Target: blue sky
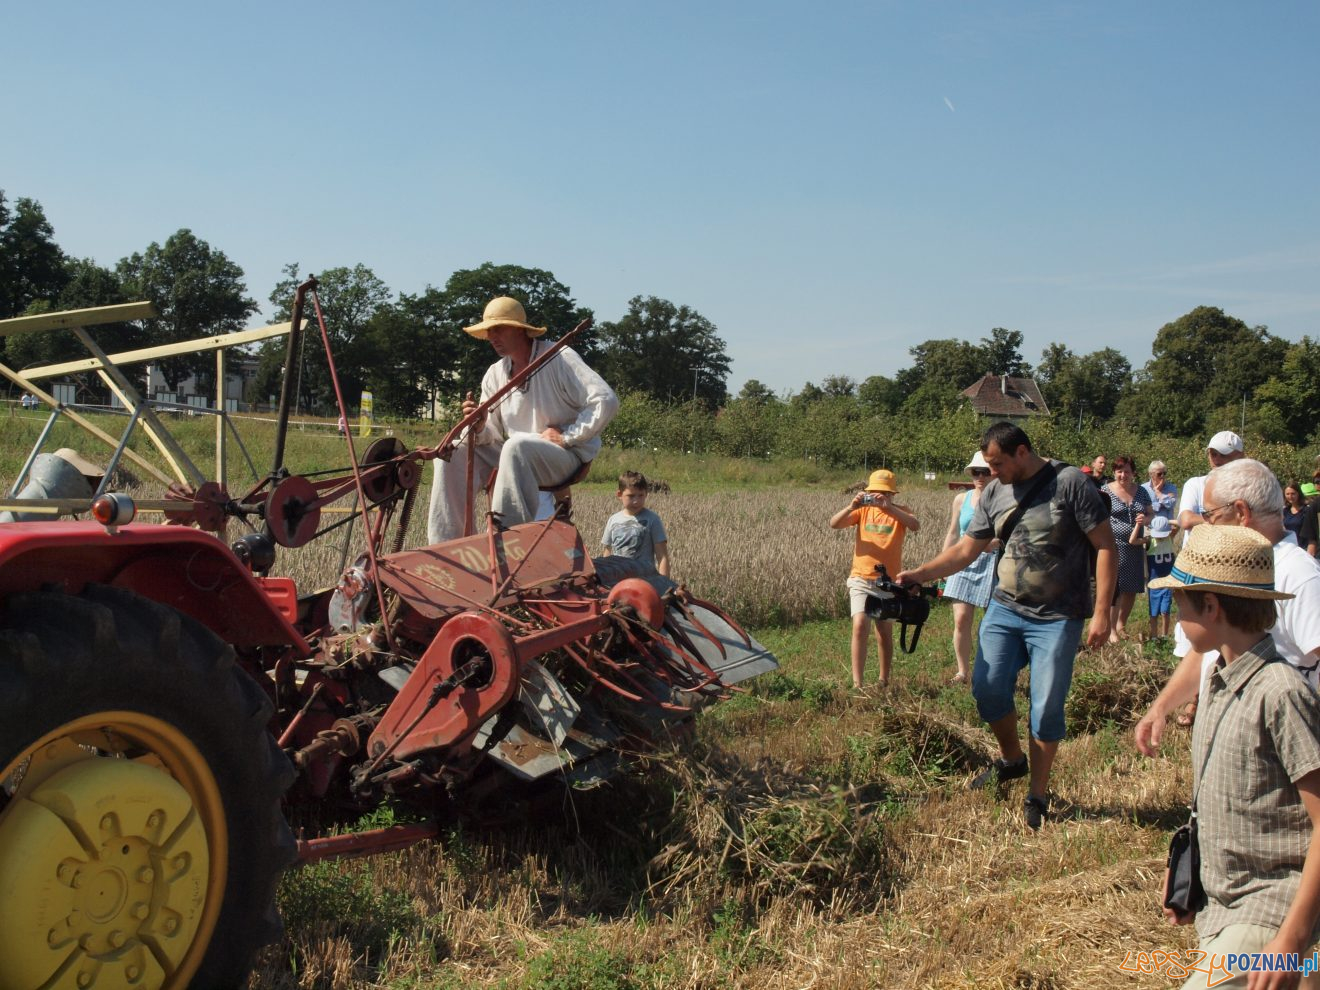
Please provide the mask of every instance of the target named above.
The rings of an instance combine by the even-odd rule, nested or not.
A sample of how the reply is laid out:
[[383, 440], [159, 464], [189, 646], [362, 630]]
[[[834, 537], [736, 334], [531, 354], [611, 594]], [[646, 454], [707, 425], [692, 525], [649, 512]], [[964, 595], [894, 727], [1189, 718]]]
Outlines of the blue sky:
[[1113, 345], [1141, 366], [1157, 328], [1198, 305], [1213, 305], [1291, 340], [1320, 335], [1320, 3], [1270, 3], [706, 3], [40, 4], [0, 4], [0, 190], [41, 201], [65, 251], [109, 264], [186, 226], [244, 268], [250, 293], [263, 304], [286, 261], [310, 270], [365, 263], [395, 291], [416, 292], [487, 260], [549, 269], [603, 320], [621, 317], [631, 295], [657, 295], [695, 308], [716, 324], [733, 360], [731, 389], [754, 377], [782, 392], [831, 375], [891, 374], [910, 363], [907, 348], [931, 337], [983, 338], [997, 325], [1023, 331], [1028, 361], [1054, 340], [1083, 353]]

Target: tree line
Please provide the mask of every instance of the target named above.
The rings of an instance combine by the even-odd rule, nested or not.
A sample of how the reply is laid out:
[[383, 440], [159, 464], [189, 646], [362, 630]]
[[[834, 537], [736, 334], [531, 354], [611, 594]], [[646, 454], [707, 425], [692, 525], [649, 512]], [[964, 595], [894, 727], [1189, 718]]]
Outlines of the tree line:
[[[319, 301], [347, 402], [371, 389], [378, 414], [410, 419], [477, 389], [492, 356], [488, 346], [461, 331], [479, 321], [487, 301], [502, 294], [522, 300], [531, 323], [546, 326], [554, 339], [592, 315], [549, 270], [489, 263], [453, 273], [442, 287], [427, 286], [420, 294], [395, 293], [364, 263], [317, 271]], [[110, 352], [176, 342], [243, 329], [260, 307], [249, 295], [242, 268], [187, 228], [107, 266], [64, 254], [38, 201], [19, 197], [11, 207], [0, 190], [0, 318], [148, 299], [156, 306], [158, 318], [101, 327], [93, 333]], [[731, 361], [713, 323], [691, 308], [649, 295], [636, 295], [620, 320], [599, 323], [579, 338], [575, 348], [621, 392], [637, 392], [672, 402], [694, 399], [714, 408], [725, 399]], [[296, 397], [300, 410], [330, 416], [336, 403], [315, 315], [310, 308], [298, 366]], [[19, 369], [87, 356], [71, 333], [31, 333], [0, 340], [4, 362]], [[258, 370], [244, 398], [257, 405], [279, 393], [286, 344], [275, 338], [257, 348]], [[296, 286], [310, 274], [291, 262], [268, 295], [272, 322], [288, 321]], [[215, 372], [210, 356], [184, 357], [161, 362], [160, 370], [171, 386], [192, 375], [204, 389]]]
[[[1292, 344], [1216, 308], [1201, 306], [1156, 330], [1150, 360], [1138, 369], [1112, 347], [1081, 355], [1059, 342], [1046, 347], [1034, 367], [1023, 357], [1021, 332], [999, 327], [978, 341], [954, 338], [927, 340], [910, 348], [911, 365], [890, 376], [832, 376], [781, 395], [752, 379], [734, 396], [727, 392], [731, 361], [716, 327], [693, 308], [653, 296], [636, 295], [620, 320], [598, 323], [576, 346], [625, 399], [611, 436], [614, 443], [759, 456], [803, 457], [838, 466], [890, 463], [913, 467], [947, 461], [976, 434], [977, 423], [959, 392], [988, 373], [1035, 378], [1052, 413], [1047, 429], [1058, 435], [1195, 438], [1242, 425], [1261, 442], [1301, 444], [1316, 438], [1315, 410], [1320, 399], [1320, 345], [1308, 336]], [[362, 263], [317, 271], [320, 301], [347, 399], [371, 389], [377, 414], [411, 419], [476, 390], [491, 357], [489, 347], [463, 333], [495, 295], [512, 295], [524, 302], [530, 321], [557, 337], [591, 314], [549, 270], [487, 263], [453, 273], [442, 287], [396, 293]], [[0, 317], [150, 299], [160, 317], [98, 330], [102, 344], [115, 351], [240, 330], [258, 310], [238, 265], [186, 228], [107, 267], [63, 253], [38, 201], [21, 197], [10, 204], [0, 190]], [[329, 375], [313, 318], [300, 356], [296, 394], [301, 411], [330, 416], [335, 408]], [[85, 356], [71, 334], [19, 334], [0, 341], [5, 363], [19, 368]], [[277, 338], [256, 349], [259, 365], [246, 399], [259, 404], [278, 394], [286, 344]], [[309, 274], [291, 262], [268, 295], [272, 320], [288, 320], [295, 286]], [[205, 356], [165, 361], [161, 370], [171, 384], [191, 374], [204, 386], [215, 365]]]

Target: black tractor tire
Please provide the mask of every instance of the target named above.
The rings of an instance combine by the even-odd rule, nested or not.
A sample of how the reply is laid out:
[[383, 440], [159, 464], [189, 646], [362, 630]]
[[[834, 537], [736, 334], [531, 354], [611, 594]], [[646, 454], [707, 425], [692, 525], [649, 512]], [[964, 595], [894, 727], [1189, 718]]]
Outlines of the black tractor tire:
[[[96, 990], [121, 986], [168, 990], [232, 990], [245, 985], [255, 949], [280, 937], [274, 892], [281, 873], [295, 859], [295, 843], [280, 809], [294, 771], [270, 735], [271, 705], [264, 691], [236, 664], [233, 650], [197, 621], [126, 590], [93, 585], [77, 596], [47, 591], [10, 595], [0, 619], [0, 843], [12, 835], [9, 863], [0, 847], [0, 889], [5, 872], [36, 879], [11, 898], [86, 897], [86, 885], [103, 887], [93, 912], [49, 910], [25, 937], [59, 943], [79, 968], [62, 978]], [[58, 796], [34, 813], [55, 825], [20, 828], [27, 796], [21, 781], [46, 758], [63, 763], [72, 797], [110, 808], [117, 799], [111, 781], [126, 772], [144, 783], [149, 802], [154, 788], [187, 811], [150, 820], [193, 821], [192, 840], [208, 867], [170, 874], [184, 859], [166, 847], [184, 833], [136, 827], [136, 806], [127, 806], [118, 818], [97, 811], [73, 818], [64, 841], [88, 861], [63, 859], [48, 834], [62, 831], [54, 814], [66, 805], [58, 772], [48, 785]], [[31, 905], [0, 902], [0, 915], [13, 919]], [[30, 970], [47, 965], [43, 947], [28, 950]], [[161, 931], [182, 933], [163, 955]], [[190, 897], [188, 916], [177, 913], [173, 905]], [[114, 849], [98, 845], [97, 821]], [[96, 914], [99, 927], [91, 928], [88, 913]], [[111, 918], [117, 896], [124, 906]], [[25, 840], [37, 856], [20, 851]], [[191, 932], [192, 917], [206, 919]], [[44, 853], [51, 862], [33, 868]], [[80, 868], [93, 880], [74, 876]]]

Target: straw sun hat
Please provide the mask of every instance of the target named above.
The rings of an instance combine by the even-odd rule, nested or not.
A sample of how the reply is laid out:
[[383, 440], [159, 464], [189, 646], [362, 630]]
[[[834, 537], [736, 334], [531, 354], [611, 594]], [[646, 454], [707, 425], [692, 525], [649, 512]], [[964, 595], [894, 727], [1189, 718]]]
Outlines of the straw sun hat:
[[72, 448], [60, 448], [54, 452], [54, 456], [61, 459], [75, 468], [78, 472], [86, 477], [99, 480], [105, 473], [105, 469], [89, 461]]
[[538, 337], [546, 333], [546, 327], [535, 327], [528, 324], [525, 309], [518, 300], [507, 296], [500, 296], [490, 301], [484, 309], [482, 322], [464, 328], [467, 333], [479, 339], [488, 339], [488, 330], [501, 326], [517, 327], [526, 331], [529, 337]]
[[1208, 524], [1195, 527], [1188, 535], [1169, 576], [1150, 581], [1148, 588], [1218, 592], [1229, 596], [1257, 599], [1292, 599], [1294, 595], [1274, 590], [1274, 558], [1273, 547], [1269, 540], [1253, 530], [1239, 526], [1217, 526]]

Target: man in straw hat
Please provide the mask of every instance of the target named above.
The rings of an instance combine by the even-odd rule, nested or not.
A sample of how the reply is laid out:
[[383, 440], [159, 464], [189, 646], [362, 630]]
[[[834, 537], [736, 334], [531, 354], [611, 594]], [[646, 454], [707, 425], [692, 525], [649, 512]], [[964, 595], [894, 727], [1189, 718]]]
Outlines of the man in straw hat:
[[[897, 504], [892, 497], [898, 494], [893, 471], [878, 468], [871, 473], [865, 490], [858, 493], [829, 520], [833, 529], [857, 528], [852, 569], [846, 584], [849, 594], [852, 625], [851, 646], [851, 668], [853, 688], [860, 691], [864, 685], [864, 669], [870, 628], [864, 605], [876, 583], [881, 565], [891, 578], [901, 570], [903, 545], [906, 532], [919, 530], [920, 522], [910, 508]], [[889, 681], [893, 651], [892, 620], [876, 619], [878, 662], [878, 687], [885, 688]]]
[[[1317, 686], [1320, 666], [1320, 564], [1299, 548], [1283, 524], [1284, 505], [1281, 487], [1272, 471], [1259, 461], [1244, 458], [1229, 462], [1212, 471], [1205, 484], [1203, 520], [1215, 527], [1243, 527], [1255, 531], [1273, 545], [1274, 579], [1279, 590], [1292, 596], [1277, 602], [1278, 621], [1273, 628], [1273, 641], [1281, 656], [1303, 673], [1313, 688]], [[1213, 650], [1204, 654], [1188, 639], [1181, 620], [1175, 630], [1175, 655], [1182, 658], [1167, 683], [1133, 731], [1139, 751], [1152, 758], [1157, 753], [1167, 717], [1183, 705], [1196, 699], [1217, 656]]]
[[[896, 576], [899, 581], [923, 582], [961, 571], [997, 538], [1004, 546], [997, 570], [998, 584], [981, 624], [971, 687], [978, 711], [996, 737], [1002, 755], [969, 785], [978, 788], [1030, 776], [1023, 809], [1026, 826], [1039, 829], [1048, 811], [1048, 779], [1058, 747], [1065, 734], [1064, 706], [1071, 682], [1074, 658], [1088, 613], [1091, 617], [1086, 642], [1097, 647], [1108, 639], [1110, 609], [1117, 573], [1117, 553], [1106, 500], [1077, 468], [1036, 455], [1024, 430], [1009, 421], [993, 424], [982, 437], [981, 450], [995, 478], [985, 488], [962, 538], [924, 565]], [[1015, 696], [1017, 676], [1024, 667], [1030, 667], [1030, 760], [1020, 741]], [[1096, 552], [1095, 602], [1091, 600], [1090, 549]]]
[[[616, 394], [571, 348], [564, 348], [547, 364], [490, 410], [484, 421], [475, 425], [475, 485], [483, 485], [491, 469], [498, 468], [490, 505], [506, 527], [534, 520], [541, 487], [562, 483], [595, 457], [601, 446], [600, 433], [619, 409]], [[529, 325], [522, 303], [504, 295], [493, 299], [485, 308], [482, 321], [464, 329], [469, 335], [489, 342], [500, 359], [487, 370], [480, 387], [483, 400], [495, 392], [551, 346], [541, 338], [547, 328]], [[470, 520], [464, 518], [465, 506], [472, 502], [464, 490], [467, 472], [468, 442], [464, 437], [448, 462], [436, 459], [428, 522], [428, 541], [433, 544], [461, 536]], [[469, 394], [462, 407], [465, 416], [477, 407]]]
[[1170, 575], [1151, 581], [1151, 588], [1173, 590], [1184, 630], [1197, 651], [1218, 656], [1206, 681], [1202, 711], [1193, 734], [1193, 811], [1197, 824], [1201, 879], [1207, 903], [1193, 914], [1164, 907], [1167, 920], [1176, 925], [1195, 923], [1206, 965], [1192, 973], [1183, 988], [1219, 986], [1296, 987], [1298, 975], [1279, 972], [1274, 958], [1263, 964], [1258, 954], [1304, 955], [1320, 935], [1320, 707], [1320, 698], [1279, 654], [1267, 630], [1276, 624], [1276, 607], [1292, 597], [1275, 589], [1276, 556], [1270, 539], [1243, 525], [1197, 527], [1188, 537]]

